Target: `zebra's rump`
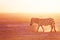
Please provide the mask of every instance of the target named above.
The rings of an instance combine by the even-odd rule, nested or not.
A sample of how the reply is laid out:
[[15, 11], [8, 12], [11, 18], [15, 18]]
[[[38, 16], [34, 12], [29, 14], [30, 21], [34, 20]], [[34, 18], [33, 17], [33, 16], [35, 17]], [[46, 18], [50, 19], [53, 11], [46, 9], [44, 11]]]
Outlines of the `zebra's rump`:
[[49, 19], [39, 19], [39, 24], [42, 25], [52, 25], [50, 24], [55, 23], [53, 19], [51, 18], [47, 18]]

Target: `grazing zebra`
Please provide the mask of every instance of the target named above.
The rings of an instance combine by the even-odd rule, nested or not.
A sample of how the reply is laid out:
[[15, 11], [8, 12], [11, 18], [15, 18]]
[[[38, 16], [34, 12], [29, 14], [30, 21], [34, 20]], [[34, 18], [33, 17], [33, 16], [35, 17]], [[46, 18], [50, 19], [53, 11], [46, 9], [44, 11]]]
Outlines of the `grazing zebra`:
[[43, 30], [44, 33], [44, 31], [43, 24], [44, 26], [51, 25], [51, 31], [52, 33], [53, 28], [56, 33], [55, 27], [55, 23], [53, 18], [40, 18], [42, 19], [38, 18], [31, 18], [30, 27], [33, 23], [37, 23], [38, 24], [37, 33], [40, 26]]

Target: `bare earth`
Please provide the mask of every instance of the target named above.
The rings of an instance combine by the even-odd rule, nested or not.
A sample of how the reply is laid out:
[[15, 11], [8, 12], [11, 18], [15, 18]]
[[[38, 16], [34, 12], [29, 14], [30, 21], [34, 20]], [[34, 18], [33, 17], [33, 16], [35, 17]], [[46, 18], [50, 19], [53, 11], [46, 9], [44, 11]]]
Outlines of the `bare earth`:
[[[30, 32], [25, 29], [23, 29], [24, 27], [20, 26], [22, 27], [0, 27], [0, 40], [60, 40], [60, 32], [38, 32], [40, 33], [36, 32]], [[25, 27], [25, 28], [26, 28], [27, 27]]]

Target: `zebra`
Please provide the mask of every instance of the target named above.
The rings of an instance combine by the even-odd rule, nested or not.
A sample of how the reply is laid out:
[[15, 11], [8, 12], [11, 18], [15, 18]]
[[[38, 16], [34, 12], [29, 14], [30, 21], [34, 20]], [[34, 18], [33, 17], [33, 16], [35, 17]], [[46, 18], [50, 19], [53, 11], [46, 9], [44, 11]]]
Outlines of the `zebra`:
[[51, 26], [51, 31], [49, 32], [52, 32], [53, 28], [56, 33], [55, 24], [55, 22], [53, 18], [31, 18], [30, 26], [32, 26], [33, 23], [37, 23], [38, 24], [37, 33], [40, 26], [41, 27], [44, 33], [44, 31], [43, 24], [44, 26], [51, 25], [50, 28]]

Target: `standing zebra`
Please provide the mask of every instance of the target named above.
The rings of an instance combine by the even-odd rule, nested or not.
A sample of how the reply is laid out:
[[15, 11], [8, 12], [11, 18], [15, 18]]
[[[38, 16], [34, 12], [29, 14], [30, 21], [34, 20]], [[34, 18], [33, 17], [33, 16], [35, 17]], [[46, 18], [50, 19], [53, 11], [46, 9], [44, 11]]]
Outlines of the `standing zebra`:
[[43, 24], [44, 26], [51, 25], [51, 31], [52, 33], [53, 28], [56, 33], [55, 27], [55, 23], [53, 18], [44, 18], [46, 19], [42, 18], [41, 19], [39, 18], [32, 18], [30, 23], [30, 27], [33, 23], [37, 23], [38, 24], [37, 33], [40, 26], [43, 30], [44, 33], [44, 31]]

